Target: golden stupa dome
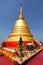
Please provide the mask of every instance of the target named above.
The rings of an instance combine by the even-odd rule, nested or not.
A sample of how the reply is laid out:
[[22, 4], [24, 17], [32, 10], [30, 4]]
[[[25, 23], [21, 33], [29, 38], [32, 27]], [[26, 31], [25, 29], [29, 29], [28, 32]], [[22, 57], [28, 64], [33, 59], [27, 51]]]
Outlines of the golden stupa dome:
[[16, 22], [15, 23], [14, 27], [13, 27], [12, 31], [8, 37], [9, 38], [5, 41], [18, 41], [21, 36], [24, 42], [25, 41], [34, 41], [33, 36], [30, 31], [26, 22], [24, 19], [22, 12], [22, 7], [20, 7], [20, 14]]

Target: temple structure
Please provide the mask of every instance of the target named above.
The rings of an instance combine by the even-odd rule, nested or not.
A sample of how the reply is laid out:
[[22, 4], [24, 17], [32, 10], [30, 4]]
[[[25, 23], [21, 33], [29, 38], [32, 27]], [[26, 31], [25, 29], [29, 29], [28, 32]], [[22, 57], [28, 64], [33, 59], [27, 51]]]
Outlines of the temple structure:
[[11, 33], [10, 34], [4, 44], [5, 44], [6, 47], [16, 47], [18, 45], [18, 41], [21, 36], [24, 44], [25, 44], [34, 42], [33, 43], [36, 47], [38, 45], [36, 41], [31, 33], [25, 20], [23, 16], [22, 7], [20, 7], [20, 13], [18, 18], [14, 25], [14, 26]]

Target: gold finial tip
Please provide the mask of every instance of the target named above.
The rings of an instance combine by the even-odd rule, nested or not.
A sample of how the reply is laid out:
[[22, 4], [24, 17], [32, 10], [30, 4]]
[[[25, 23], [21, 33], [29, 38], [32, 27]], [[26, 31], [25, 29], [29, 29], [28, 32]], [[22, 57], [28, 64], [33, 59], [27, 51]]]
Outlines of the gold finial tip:
[[21, 3], [20, 12], [22, 12], [22, 5]]
[[24, 19], [23, 16], [22, 7], [22, 3], [20, 7], [20, 12], [19, 19]]

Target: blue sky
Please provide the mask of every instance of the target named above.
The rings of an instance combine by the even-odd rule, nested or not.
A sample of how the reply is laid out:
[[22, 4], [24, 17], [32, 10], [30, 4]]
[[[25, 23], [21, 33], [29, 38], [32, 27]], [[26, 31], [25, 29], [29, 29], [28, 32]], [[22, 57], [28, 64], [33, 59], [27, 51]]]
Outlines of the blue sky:
[[22, 3], [23, 10], [23, 14], [25, 19], [27, 23], [29, 28], [30, 28], [30, 30], [36, 40], [37, 39], [39, 42], [40, 40], [43, 41], [43, 0], [0, 0], [0, 42], [1, 42], [7, 39], [8, 36], [12, 30], [13, 27], [15, 22], [16, 22], [17, 19], [19, 15], [19, 11], [21, 3]]

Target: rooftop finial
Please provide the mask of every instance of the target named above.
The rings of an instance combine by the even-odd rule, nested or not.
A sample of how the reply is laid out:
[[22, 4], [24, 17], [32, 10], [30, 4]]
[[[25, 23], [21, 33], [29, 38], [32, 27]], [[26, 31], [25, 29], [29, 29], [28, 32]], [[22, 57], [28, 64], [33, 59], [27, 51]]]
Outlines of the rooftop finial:
[[22, 12], [22, 5], [21, 3], [20, 12]]
[[23, 19], [22, 8], [22, 3], [20, 7], [20, 12], [19, 19]]

